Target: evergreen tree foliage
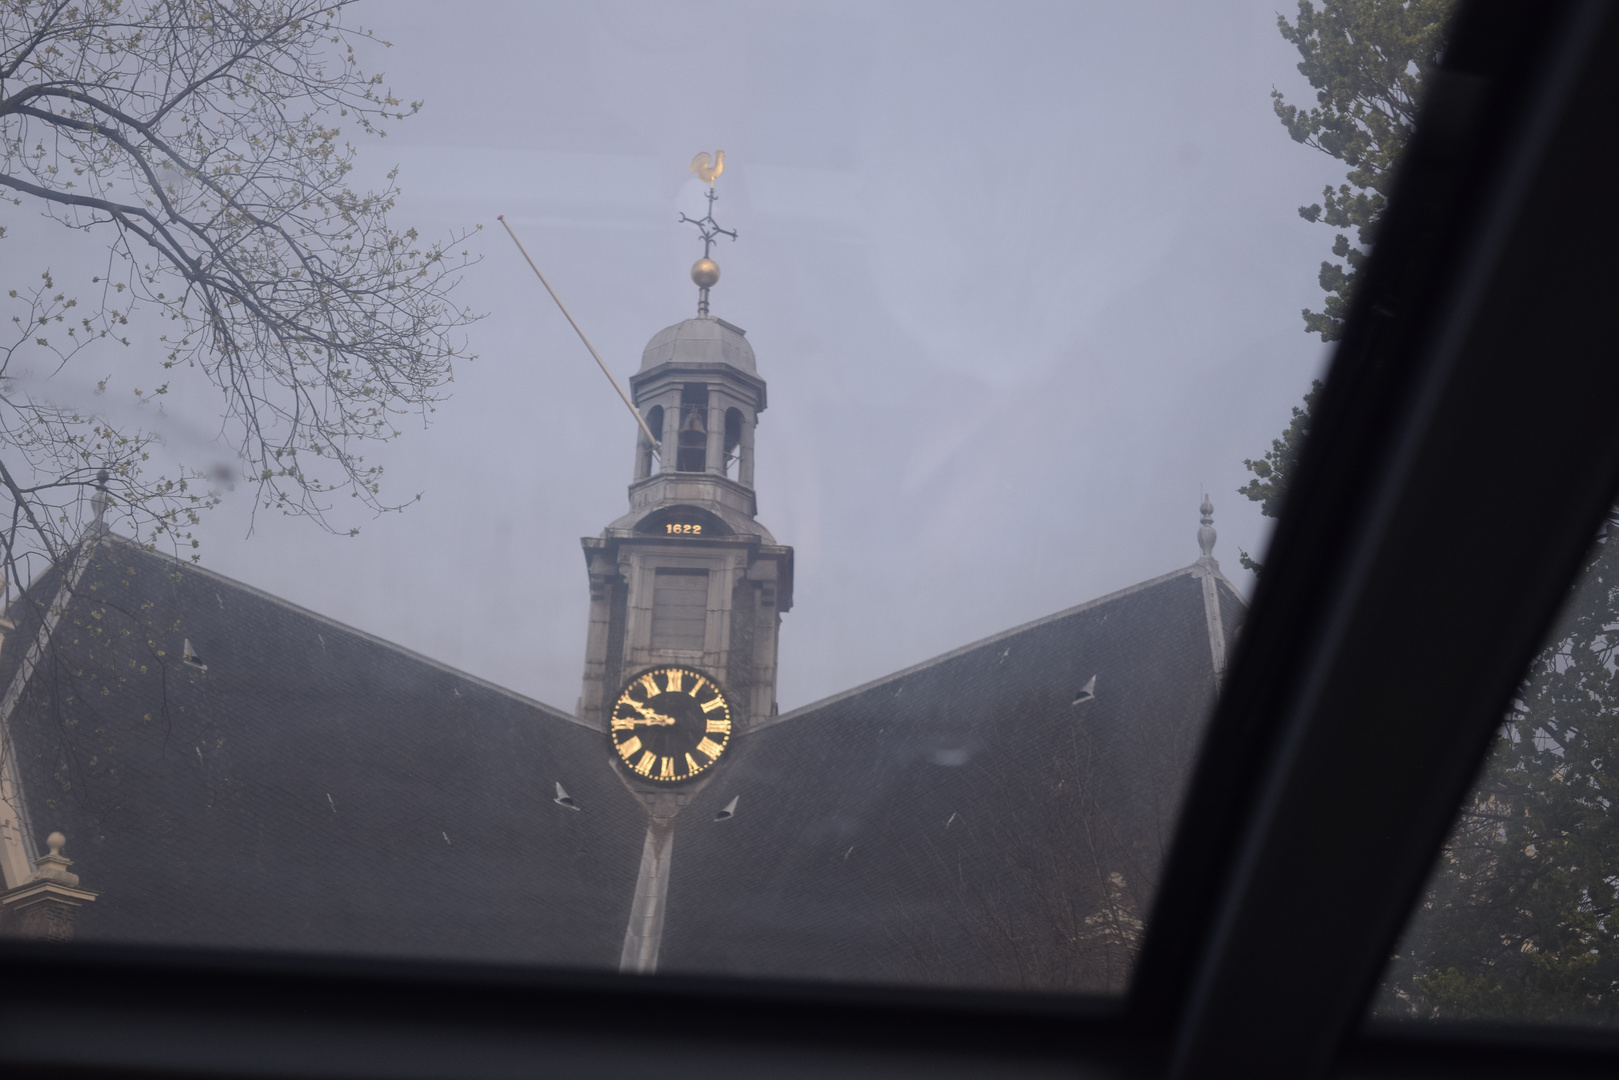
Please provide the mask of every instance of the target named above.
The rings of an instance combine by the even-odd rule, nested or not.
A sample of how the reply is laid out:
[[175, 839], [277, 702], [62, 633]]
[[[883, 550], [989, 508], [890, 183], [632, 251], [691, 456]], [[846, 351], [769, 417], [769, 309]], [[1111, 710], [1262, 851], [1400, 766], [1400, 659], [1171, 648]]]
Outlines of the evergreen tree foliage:
[[[1311, 414], [1324, 384], [1319, 380], [1314, 380], [1302, 407], [1294, 406], [1290, 424], [1260, 459], [1245, 459], [1244, 464], [1255, 477], [1237, 491], [1260, 504], [1262, 514], [1271, 517], [1278, 516], [1298, 454], [1309, 432]], [[1245, 568], [1257, 572], [1261, 566], [1247, 552], [1239, 549], [1239, 560]]]
[[[1318, 279], [1326, 295], [1321, 311], [1302, 310], [1305, 329], [1327, 342], [1339, 340], [1356, 283], [1368, 257], [1400, 157], [1412, 134], [1423, 80], [1434, 67], [1443, 48], [1445, 26], [1457, 0], [1323, 0], [1319, 8], [1309, 0], [1300, 0], [1296, 23], [1278, 15], [1278, 30], [1302, 56], [1298, 68], [1317, 93], [1314, 108], [1292, 105], [1279, 90], [1272, 90], [1273, 109], [1291, 138], [1327, 154], [1349, 166], [1344, 183], [1324, 188], [1321, 202], [1299, 207], [1300, 217], [1337, 229], [1331, 250], [1337, 261], [1322, 261]], [[1295, 410], [1289, 426], [1262, 457], [1243, 462], [1256, 477], [1238, 492], [1259, 503], [1264, 516], [1276, 517], [1304, 437], [1319, 387], [1316, 383]], [[1241, 564], [1257, 572], [1259, 564], [1242, 551]]]
[[1544, 648], [1531, 667], [1477, 785], [1469, 796], [1390, 969], [1379, 1011], [1427, 1018], [1619, 1023], [1619, 819], [1614, 804], [1619, 795], [1619, 541], [1617, 512], [1590, 555]]
[[[1480, 778], [1464, 805], [1384, 980], [1378, 1009], [1384, 1015], [1445, 1019], [1619, 1023], [1619, 785], [1619, 533], [1618, 508], [1592, 550], [1545, 646], [1528, 671]], [[1305, 331], [1338, 341], [1359, 274], [1365, 265], [1402, 151], [1411, 137], [1422, 83], [1441, 55], [1451, 0], [1303, 0], [1295, 23], [1279, 17], [1280, 32], [1301, 53], [1300, 71], [1317, 91], [1315, 108], [1298, 108], [1273, 91], [1275, 113], [1294, 140], [1330, 154], [1349, 167], [1344, 182], [1298, 213], [1337, 230], [1331, 253], [1342, 262], [1323, 262], [1318, 280], [1327, 296], [1321, 311], [1304, 310]], [[1316, 381], [1269, 452], [1244, 462], [1255, 478], [1239, 490], [1274, 518], [1282, 508], [1322, 383]], [[1259, 568], [1244, 552], [1243, 565]]]
[[1306, 329], [1328, 342], [1339, 339], [1356, 279], [1362, 271], [1389, 193], [1396, 165], [1412, 134], [1422, 82], [1437, 62], [1443, 43], [1443, 31], [1456, 0], [1324, 0], [1319, 11], [1310, 0], [1300, 0], [1296, 24], [1278, 15], [1279, 32], [1301, 53], [1298, 69], [1316, 91], [1317, 106], [1303, 109], [1288, 103], [1280, 90], [1271, 91], [1275, 112], [1292, 138], [1342, 161], [1350, 168], [1342, 185], [1324, 188], [1322, 202], [1299, 208], [1300, 217], [1354, 233], [1353, 243], [1345, 231], [1336, 234], [1331, 251], [1343, 263], [1322, 262], [1318, 281], [1327, 295], [1321, 312], [1302, 311]]

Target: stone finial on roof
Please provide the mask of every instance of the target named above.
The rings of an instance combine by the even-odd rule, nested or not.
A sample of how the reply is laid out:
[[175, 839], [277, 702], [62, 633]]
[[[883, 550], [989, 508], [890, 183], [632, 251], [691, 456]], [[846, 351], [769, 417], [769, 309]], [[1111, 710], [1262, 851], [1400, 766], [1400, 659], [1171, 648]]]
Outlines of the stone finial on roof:
[[1206, 620], [1211, 652], [1211, 658], [1216, 688], [1220, 687], [1225, 667], [1226, 640], [1216, 579], [1225, 580], [1213, 555], [1217, 534], [1213, 526], [1213, 508], [1211, 500], [1205, 492], [1200, 508], [1201, 522], [1197, 536], [1202, 555], [1194, 565], [1194, 574], [1201, 578]]
[[109, 498], [107, 490], [107, 483], [109, 479], [109, 474], [107, 468], [101, 468], [97, 474], [94, 493], [91, 500], [91, 505], [93, 517], [93, 528], [98, 533], [103, 533], [107, 531], [105, 519]]
[[75, 935], [78, 908], [96, 899], [98, 894], [80, 887], [78, 876], [67, 869], [72, 861], [60, 853], [66, 839], [61, 832], [53, 832], [47, 839], [49, 853], [38, 858], [31, 879], [0, 894], [0, 918], [7, 927], [7, 933], [26, 938], [61, 941], [71, 940]]
[[1213, 506], [1206, 493], [1200, 506], [1201, 522], [1197, 537], [1203, 558], [1212, 558], [1217, 536], [1216, 531], [1213, 527]]
[[34, 876], [35, 880], [50, 881], [70, 887], [78, 887], [80, 877], [66, 869], [73, 861], [60, 853], [65, 845], [65, 836], [60, 832], [53, 832], [47, 838], [48, 854], [38, 857]]

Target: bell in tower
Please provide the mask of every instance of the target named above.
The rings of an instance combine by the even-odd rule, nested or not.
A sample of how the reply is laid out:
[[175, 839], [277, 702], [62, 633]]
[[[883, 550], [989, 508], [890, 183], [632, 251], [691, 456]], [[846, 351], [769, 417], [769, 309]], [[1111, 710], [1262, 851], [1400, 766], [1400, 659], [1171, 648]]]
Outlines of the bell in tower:
[[677, 459], [677, 471], [704, 473], [706, 464], [707, 438], [705, 415], [707, 408], [707, 386], [698, 385], [683, 389], [681, 403], [682, 420], [678, 436]]
[[713, 222], [711, 186], [709, 215], [697, 223], [705, 239], [704, 257], [692, 271], [700, 291], [698, 316], [660, 330], [647, 345], [629, 391], [656, 444], [642, 432], [637, 441], [628, 512], [583, 544], [592, 591], [580, 717], [610, 732], [623, 764], [646, 782], [676, 784], [705, 772], [720, 759], [729, 738], [775, 713], [778, 626], [792, 599], [793, 553], [756, 520], [753, 432], [766, 404], [766, 385], [757, 372], [754, 352], [743, 329], [708, 313], [708, 293], [719, 277], [709, 249], [717, 235], [732, 236]]

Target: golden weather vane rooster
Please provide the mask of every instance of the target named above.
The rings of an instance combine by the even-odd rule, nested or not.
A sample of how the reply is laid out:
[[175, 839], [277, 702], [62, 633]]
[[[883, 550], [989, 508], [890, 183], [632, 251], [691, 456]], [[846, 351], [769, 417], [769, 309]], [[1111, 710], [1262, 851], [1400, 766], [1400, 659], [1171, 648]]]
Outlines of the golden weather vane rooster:
[[712, 188], [715, 180], [723, 173], [725, 152], [721, 150], [716, 152], [712, 160], [707, 152], [700, 152], [693, 158], [689, 171], [695, 174]]
[[693, 219], [682, 211], [678, 222], [696, 225], [704, 244], [703, 256], [692, 267], [692, 281], [699, 286], [698, 315], [705, 318], [709, 311], [709, 290], [719, 279], [719, 267], [711, 258], [712, 247], [717, 238], [723, 235], [735, 240], [737, 236], [736, 231], [721, 228], [713, 218], [714, 203], [719, 197], [714, 187], [714, 180], [722, 174], [724, 166], [724, 151], [717, 151], [712, 160], [707, 152], [699, 152], [692, 161], [689, 171], [708, 184], [708, 190], [705, 194], [709, 208], [703, 219]]

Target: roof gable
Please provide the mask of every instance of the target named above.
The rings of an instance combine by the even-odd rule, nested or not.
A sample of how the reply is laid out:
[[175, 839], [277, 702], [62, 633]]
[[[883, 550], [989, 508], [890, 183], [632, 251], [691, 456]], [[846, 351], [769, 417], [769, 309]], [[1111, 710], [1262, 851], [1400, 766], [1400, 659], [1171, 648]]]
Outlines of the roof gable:
[[[8, 719], [28, 809], [39, 829], [68, 832], [88, 886], [105, 892], [81, 917], [84, 938], [133, 942], [432, 956], [612, 968], [622, 953], [647, 826], [646, 813], [614, 773], [604, 735], [573, 717], [226, 578], [109, 537], [91, 549], [72, 597]], [[1122, 985], [1217, 674], [1216, 662], [1243, 615], [1242, 600], [1212, 565], [1199, 564], [1005, 632], [764, 723], [743, 737], [675, 819], [659, 970], [1102, 990]], [[0, 654], [0, 678], [13, 676], [62, 579], [39, 581]]]
[[[662, 970], [1101, 990], [1122, 985], [1201, 727], [1216, 690], [1201, 574], [1193, 567], [1043, 619], [794, 712], [740, 742], [733, 762], [677, 821]], [[1216, 585], [1235, 604], [1223, 622], [1234, 631], [1242, 605], [1228, 583]], [[715, 819], [734, 798], [734, 816]]]
[[[66, 831], [92, 889], [116, 882], [116, 895], [86, 909], [81, 935], [122, 941], [418, 954], [599, 966], [616, 957], [629, 907], [644, 818], [607, 765], [600, 734], [560, 712], [206, 571], [112, 540], [100, 544], [10, 724], [30, 813], [37, 826]], [[565, 785], [582, 813], [554, 802], [556, 783]]]

